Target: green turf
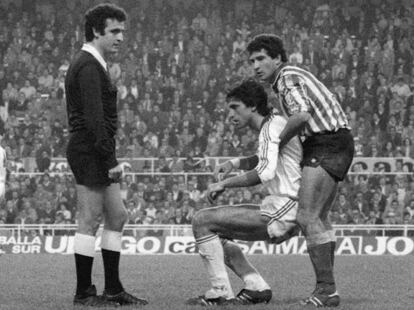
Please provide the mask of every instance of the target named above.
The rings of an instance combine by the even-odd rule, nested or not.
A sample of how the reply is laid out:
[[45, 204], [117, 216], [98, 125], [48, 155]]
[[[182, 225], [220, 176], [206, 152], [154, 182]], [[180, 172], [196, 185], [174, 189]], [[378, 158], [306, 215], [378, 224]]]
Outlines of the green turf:
[[[343, 303], [338, 309], [387, 309], [414, 309], [414, 256], [398, 257], [384, 256], [380, 257], [366, 256], [338, 256], [336, 270], [337, 280]], [[74, 264], [72, 255], [67, 256], [44, 254], [40, 255], [0, 255], [0, 309], [34, 309], [38, 310], [49, 309], [73, 309], [72, 296], [74, 289]], [[121, 275], [125, 286], [130, 292], [149, 299], [150, 303], [145, 309], [201, 309], [202, 307], [187, 306], [183, 303], [188, 298], [200, 295], [209, 287], [203, 267], [197, 255], [190, 256], [122, 256]], [[244, 307], [242, 309], [304, 309], [295, 303], [313, 290], [313, 274], [307, 256], [256, 256], [250, 257], [272, 287], [274, 296], [270, 304]], [[94, 269], [94, 281], [100, 292], [103, 287], [103, 274], [101, 260], [97, 254], [97, 263]], [[236, 293], [241, 287], [241, 282], [232, 276], [233, 287]], [[223, 309], [239, 309], [240, 307], [228, 306]], [[123, 307], [123, 309], [133, 309], [133, 307]]]

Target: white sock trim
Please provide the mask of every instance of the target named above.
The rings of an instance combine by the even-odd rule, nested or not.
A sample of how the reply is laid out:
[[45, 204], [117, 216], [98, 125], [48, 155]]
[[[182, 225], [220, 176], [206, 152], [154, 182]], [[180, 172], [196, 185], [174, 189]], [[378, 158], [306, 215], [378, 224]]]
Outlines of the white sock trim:
[[101, 240], [101, 248], [104, 249], [112, 251], [121, 252], [122, 238], [122, 232], [113, 231], [109, 230], [103, 230]]
[[79, 233], [75, 233], [74, 240], [74, 253], [90, 257], [94, 257], [95, 253], [95, 236], [88, 235]]

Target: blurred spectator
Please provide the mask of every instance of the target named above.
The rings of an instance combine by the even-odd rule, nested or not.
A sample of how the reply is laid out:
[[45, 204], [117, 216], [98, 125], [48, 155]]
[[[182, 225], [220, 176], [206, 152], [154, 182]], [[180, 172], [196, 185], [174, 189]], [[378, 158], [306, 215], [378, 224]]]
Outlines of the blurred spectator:
[[21, 88], [20, 88], [19, 92], [24, 94], [25, 96], [28, 100], [32, 99], [32, 98], [36, 93], [36, 89], [35, 87], [31, 85], [30, 80], [26, 80], [24, 86]]
[[53, 204], [49, 201], [46, 201], [44, 205], [39, 209], [39, 211], [38, 215], [40, 222], [47, 224], [53, 224], [55, 221], [56, 216], [56, 212], [52, 205]]
[[365, 198], [364, 197], [363, 192], [360, 191], [356, 193], [356, 195], [352, 208], [352, 212], [355, 210], [359, 211], [358, 212], [358, 217], [367, 218], [369, 214], [369, 206]]
[[175, 214], [173, 218], [171, 219], [170, 220], [170, 224], [171, 222], [174, 224], [182, 225], [186, 224], [190, 224], [191, 222], [190, 223], [184, 214], [183, 215], [183, 210], [182, 208], [178, 208], [175, 210]]
[[395, 84], [391, 87], [391, 91], [394, 93], [395, 92], [396, 94], [404, 99], [406, 99], [411, 93], [410, 87], [408, 85], [404, 80], [404, 78], [400, 76], [400, 77], [397, 78], [397, 83]]
[[55, 216], [56, 217], [61, 215], [63, 218], [63, 219], [65, 222], [68, 221], [70, 222], [72, 218], [72, 214], [67, 208], [67, 207], [66, 203], [62, 202], [58, 204], [57, 210]]
[[51, 159], [50, 156], [46, 150], [42, 150], [41, 152], [38, 152], [38, 157], [36, 157], [36, 161], [37, 167], [40, 172], [45, 172], [49, 168], [51, 163]]

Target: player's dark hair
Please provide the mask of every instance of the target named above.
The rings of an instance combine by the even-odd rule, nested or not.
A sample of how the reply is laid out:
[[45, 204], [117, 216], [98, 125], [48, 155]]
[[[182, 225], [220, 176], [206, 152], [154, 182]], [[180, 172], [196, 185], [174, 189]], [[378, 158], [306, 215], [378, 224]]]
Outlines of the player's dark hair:
[[234, 100], [238, 100], [242, 102], [249, 107], [255, 107], [260, 115], [265, 116], [269, 115], [271, 110], [268, 106], [267, 98], [267, 94], [264, 89], [262, 85], [251, 79], [250, 79], [243, 82], [238, 86], [234, 88], [228, 93], [226, 97], [227, 101]]
[[121, 8], [113, 4], [109, 3], [103, 3], [105, 4], [100, 4], [88, 10], [85, 14], [85, 38], [87, 42], [91, 42], [94, 38], [93, 29], [103, 35], [106, 24], [106, 19], [110, 18], [122, 22], [126, 20], [127, 16], [126, 12]]
[[256, 36], [248, 43], [247, 47], [247, 51], [251, 54], [254, 52], [260, 52], [263, 48], [270, 57], [274, 59], [280, 55], [282, 62], [287, 62], [287, 58], [286, 51], [284, 48], [282, 39], [280, 37], [273, 34], [261, 34]]

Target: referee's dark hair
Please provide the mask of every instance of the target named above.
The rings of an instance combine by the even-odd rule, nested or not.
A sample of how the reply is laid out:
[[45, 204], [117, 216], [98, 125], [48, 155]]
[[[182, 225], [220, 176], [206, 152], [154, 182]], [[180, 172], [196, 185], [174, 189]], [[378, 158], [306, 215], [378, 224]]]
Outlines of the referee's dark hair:
[[106, 19], [114, 19], [120, 22], [126, 21], [127, 17], [125, 10], [120, 7], [110, 3], [104, 3], [96, 6], [88, 10], [85, 14], [85, 38], [87, 42], [91, 42], [94, 38], [93, 28], [102, 35], [104, 35], [104, 30], [106, 26]]
[[268, 100], [267, 94], [264, 89], [263, 86], [258, 83], [252, 79], [248, 79], [240, 84], [240, 85], [234, 88], [227, 94], [226, 99], [229, 103], [230, 100], [238, 100], [242, 102], [249, 107], [255, 107], [260, 115], [265, 116], [269, 115], [271, 111], [271, 108], [269, 108], [267, 98]]
[[264, 49], [270, 57], [274, 59], [280, 55], [282, 62], [287, 62], [287, 58], [286, 51], [284, 48], [282, 39], [280, 37], [273, 34], [261, 34], [256, 36], [249, 42], [247, 46], [247, 50], [250, 55], [254, 52], [258, 52]]

